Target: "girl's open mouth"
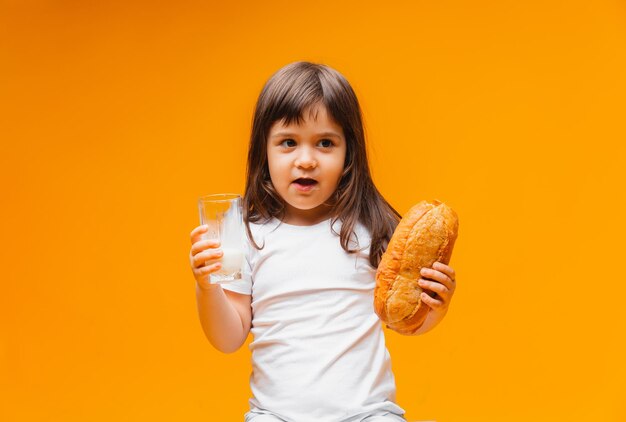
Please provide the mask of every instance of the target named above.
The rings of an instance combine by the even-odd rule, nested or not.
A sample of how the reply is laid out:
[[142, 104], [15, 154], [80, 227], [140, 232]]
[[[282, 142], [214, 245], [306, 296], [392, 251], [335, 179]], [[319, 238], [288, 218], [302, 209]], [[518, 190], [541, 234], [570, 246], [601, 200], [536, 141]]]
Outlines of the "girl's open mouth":
[[313, 179], [303, 178], [298, 178], [300, 179], [296, 179], [293, 183], [296, 188], [300, 191], [309, 191], [313, 189], [318, 183], [317, 181]]

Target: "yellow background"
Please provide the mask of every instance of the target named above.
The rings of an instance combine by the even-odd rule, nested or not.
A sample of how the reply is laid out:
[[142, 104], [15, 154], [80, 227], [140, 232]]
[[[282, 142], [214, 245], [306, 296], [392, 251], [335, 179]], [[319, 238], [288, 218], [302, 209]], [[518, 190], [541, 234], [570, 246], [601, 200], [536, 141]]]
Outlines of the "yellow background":
[[409, 419], [435, 419], [439, 421], [626, 421], [624, 279], [625, 197], [626, 5], [620, 1], [445, 1], [372, 2], [300, 2], [2, 1], [0, 12], [0, 162], [2, 261], [0, 364], [0, 420], [127, 421], [133, 420], [240, 421], [248, 408], [250, 355], [247, 345], [231, 355], [217, 353], [203, 336], [196, 312], [194, 282], [188, 260], [190, 231], [198, 224], [197, 197], [214, 192], [243, 192], [246, 151], [254, 103], [263, 84], [276, 69], [295, 60], [323, 61], [343, 73], [354, 86], [363, 108], [375, 183], [401, 214], [421, 199], [440, 198], [460, 214], [459, 238], [450, 264], [458, 273], [458, 288], [446, 320], [425, 336], [407, 337], [385, 331], [398, 387], [397, 399]]

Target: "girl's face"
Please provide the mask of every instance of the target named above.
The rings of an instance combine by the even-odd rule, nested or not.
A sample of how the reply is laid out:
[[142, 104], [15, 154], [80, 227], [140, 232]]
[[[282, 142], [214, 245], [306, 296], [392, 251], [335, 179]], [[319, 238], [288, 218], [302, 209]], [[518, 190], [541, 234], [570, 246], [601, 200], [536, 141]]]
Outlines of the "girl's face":
[[325, 105], [317, 104], [303, 112], [304, 121], [299, 126], [295, 122], [287, 126], [282, 119], [272, 125], [268, 135], [267, 152], [270, 177], [274, 187], [285, 203], [285, 223], [296, 225], [308, 225], [315, 224], [329, 217], [331, 209], [329, 205], [324, 204], [334, 193], [338, 185], [343, 169], [346, 153], [346, 143], [342, 128], [328, 115]]

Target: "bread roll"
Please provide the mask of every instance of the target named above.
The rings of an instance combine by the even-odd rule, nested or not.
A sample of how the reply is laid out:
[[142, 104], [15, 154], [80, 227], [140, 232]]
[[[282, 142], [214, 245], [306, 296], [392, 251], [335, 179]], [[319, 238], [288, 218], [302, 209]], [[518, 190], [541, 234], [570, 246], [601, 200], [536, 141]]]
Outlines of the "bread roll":
[[413, 335], [425, 320], [429, 307], [421, 302], [420, 296], [423, 290], [418, 286], [421, 267], [431, 267], [436, 260], [448, 265], [458, 232], [458, 216], [452, 209], [437, 199], [430, 201], [424, 200], [412, 207], [398, 224], [382, 257], [376, 273], [376, 283], [374, 295], [374, 304], [375, 312], [388, 328], [405, 335]]

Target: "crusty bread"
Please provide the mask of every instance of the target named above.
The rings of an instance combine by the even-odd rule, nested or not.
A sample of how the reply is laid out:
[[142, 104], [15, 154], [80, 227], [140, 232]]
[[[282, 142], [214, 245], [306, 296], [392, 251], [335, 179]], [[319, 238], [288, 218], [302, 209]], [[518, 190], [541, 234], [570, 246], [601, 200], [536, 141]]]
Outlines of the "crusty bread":
[[436, 260], [448, 265], [458, 232], [458, 216], [452, 209], [437, 199], [430, 201], [424, 200], [412, 207], [399, 222], [377, 269], [374, 302], [375, 312], [388, 327], [401, 334], [410, 335], [415, 333], [425, 320], [429, 307], [421, 302], [420, 296], [423, 290], [418, 286], [421, 267], [431, 267]]

